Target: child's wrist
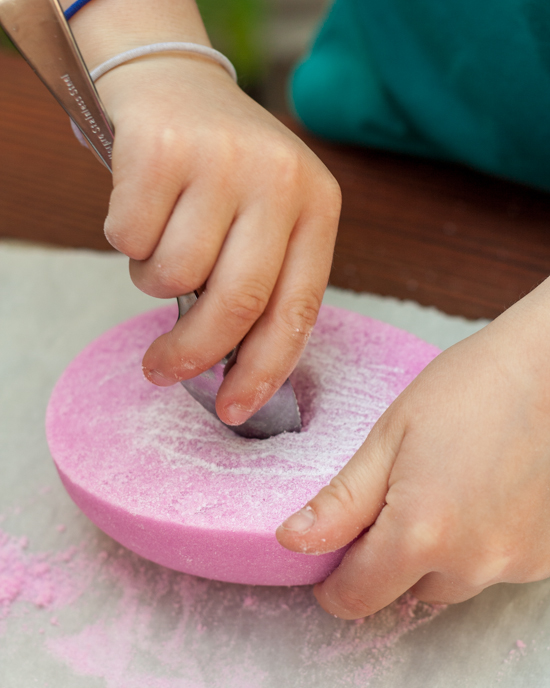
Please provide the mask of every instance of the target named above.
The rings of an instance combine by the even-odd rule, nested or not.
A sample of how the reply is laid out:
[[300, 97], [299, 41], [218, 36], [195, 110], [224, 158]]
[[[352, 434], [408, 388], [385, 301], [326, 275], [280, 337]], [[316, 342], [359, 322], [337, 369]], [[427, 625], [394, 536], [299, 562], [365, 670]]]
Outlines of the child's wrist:
[[[121, 52], [148, 44], [163, 42], [192, 42], [210, 47], [210, 42], [194, 0], [97, 0], [92, 0], [74, 16], [70, 23], [74, 34], [88, 67], [92, 69]], [[61, 5], [65, 11], [71, 4], [71, 0], [62, 0]]]
[[191, 54], [162, 53], [137, 60], [120, 66], [107, 73], [97, 81], [97, 87], [102, 101], [110, 115], [116, 128], [120, 116], [136, 115], [136, 103], [151, 104], [162, 101], [169, 107], [171, 96], [177, 93], [186, 93], [186, 99], [190, 102], [197, 95], [201, 93], [206, 84], [208, 92], [214, 92], [218, 89], [232, 88], [239, 90], [232, 78], [217, 64], [207, 59]]

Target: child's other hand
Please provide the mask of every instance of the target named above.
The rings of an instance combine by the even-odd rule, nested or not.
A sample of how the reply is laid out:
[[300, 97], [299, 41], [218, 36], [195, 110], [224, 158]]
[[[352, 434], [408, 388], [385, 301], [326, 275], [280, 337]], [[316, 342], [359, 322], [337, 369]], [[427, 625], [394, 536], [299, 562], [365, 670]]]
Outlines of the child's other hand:
[[236, 364], [231, 370], [218, 393], [217, 412], [223, 421], [239, 425], [263, 405], [291, 373], [311, 333], [328, 279], [340, 208], [339, 185], [315, 155], [278, 121], [243, 93], [219, 64], [194, 56], [163, 54], [121, 66], [99, 79], [98, 86], [116, 129], [113, 163], [114, 188], [105, 230], [111, 245], [129, 256], [132, 281], [147, 294], [162, 298], [174, 297], [208, 285], [198, 304], [168, 333], [154, 342], [143, 359], [147, 377], [157, 384], [166, 385], [196, 376], [221, 359], [246, 335]]
[[352, 546], [338, 569], [314, 590], [317, 598], [326, 611], [348, 620], [372, 614], [408, 590], [424, 601], [447, 603], [462, 602], [497, 582], [521, 583], [550, 577], [550, 317], [550, 279], [479, 333], [450, 348], [433, 361], [398, 398], [376, 424], [363, 446], [334, 480], [309, 503], [311, 510], [277, 529], [278, 540], [290, 550], [320, 553], [340, 548], [369, 528]]

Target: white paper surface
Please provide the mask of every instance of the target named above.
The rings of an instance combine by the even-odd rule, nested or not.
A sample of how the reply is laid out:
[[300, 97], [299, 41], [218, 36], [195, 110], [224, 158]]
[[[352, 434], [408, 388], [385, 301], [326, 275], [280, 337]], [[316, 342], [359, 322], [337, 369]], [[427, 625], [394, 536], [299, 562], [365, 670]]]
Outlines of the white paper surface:
[[[60, 589], [66, 576], [75, 597], [40, 607], [11, 593], [11, 603], [0, 607], [0, 677], [0, 688], [39, 686], [87, 688], [197, 688], [224, 687], [293, 688], [355, 686], [425, 688], [464, 686], [550, 687], [550, 581], [520, 586], [500, 585], [467, 602], [434, 614], [423, 607], [412, 607], [415, 618], [407, 617], [407, 608], [395, 606], [361, 624], [330, 618], [315, 605], [309, 588], [255, 588], [211, 582], [168, 571], [133, 556], [98, 531], [73, 505], [60, 483], [50, 457], [44, 434], [44, 415], [51, 388], [68, 363], [91, 339], [123, 320], [159, 304], [132, 287], [124, 257], [74, 250], [55, 250], [0, 241], [0, 529], [12, 536], [28, 538], [28, 545], [16, 545], [27, 574], [41, 557], [52, 570], [41, 575]], [[330, 289], [325, 301], [399, 325], [443, 348], [479, 329], [484, 322], [473, 323], [410, 303], [369, 295], [358, 295]], [[14, 574], [0, 558], [0, 578]], [[56, 552], [67, 553], [66, 560], [54, 561]]]

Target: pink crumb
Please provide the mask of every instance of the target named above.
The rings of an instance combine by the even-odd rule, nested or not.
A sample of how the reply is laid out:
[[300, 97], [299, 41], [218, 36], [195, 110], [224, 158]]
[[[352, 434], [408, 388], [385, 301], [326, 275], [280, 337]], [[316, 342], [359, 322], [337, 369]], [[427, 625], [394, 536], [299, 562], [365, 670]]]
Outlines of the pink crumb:
[[66, 526], [63, 524], [59, 524], [56, 526], [56, 530], [60, 533], [62, 533], [66, 531]]

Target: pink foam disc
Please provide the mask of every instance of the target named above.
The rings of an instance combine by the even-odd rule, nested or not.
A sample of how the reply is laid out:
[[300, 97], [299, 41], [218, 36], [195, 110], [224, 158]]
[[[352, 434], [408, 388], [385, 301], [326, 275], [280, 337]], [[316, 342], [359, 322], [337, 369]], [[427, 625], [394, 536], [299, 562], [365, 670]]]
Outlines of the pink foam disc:
[[52, 393], [46, 420], [48, 442], [61, 478], [74, 503], [101, 529], [128, 548], [157, 563], [187, 573], [230, 582], [270, 585], [296, 585], [322, 581], [340, 562], [345, 550], [319, 556], [289, 552], [277, 543], [274, 530], [289, 515], [304, 505], [353, 456], [382, 412], [438, 352], [436, 348], [397, 328], [344, 310], [325, 306], [292, 379], [303, 418], [303, 432], [283, 434], [266, 440], [243, 439], [231, 431], [194, 401], [180, 384], [158, 389], [144, 379], [140, 366], [143, 353], [154, 338], [172, 328], [178, 314], [173, 306], [142, 314], [110, 330], [89, 345], [67, 368]]

